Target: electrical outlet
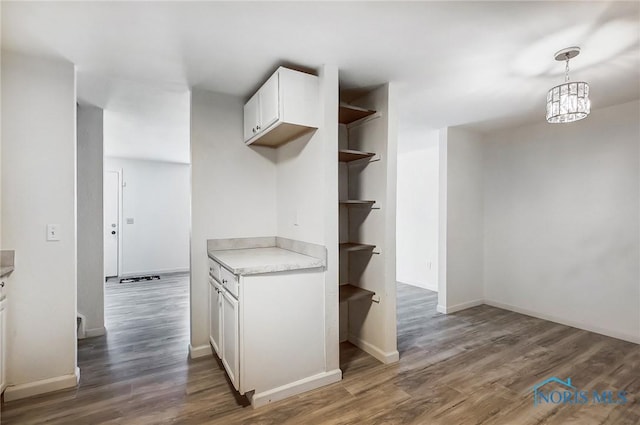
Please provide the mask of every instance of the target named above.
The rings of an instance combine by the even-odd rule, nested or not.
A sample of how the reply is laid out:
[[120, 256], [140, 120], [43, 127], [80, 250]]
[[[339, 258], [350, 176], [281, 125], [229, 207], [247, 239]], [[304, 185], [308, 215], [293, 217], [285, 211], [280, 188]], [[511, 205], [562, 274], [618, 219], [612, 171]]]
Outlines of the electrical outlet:
[[47, 224], [47, 241], [59, 241], [60, 239], [60, 225], [58, 224]]
[[126, 218], [126, 224], [134, 224], [134, 218], [128, 217], [130, 218]]

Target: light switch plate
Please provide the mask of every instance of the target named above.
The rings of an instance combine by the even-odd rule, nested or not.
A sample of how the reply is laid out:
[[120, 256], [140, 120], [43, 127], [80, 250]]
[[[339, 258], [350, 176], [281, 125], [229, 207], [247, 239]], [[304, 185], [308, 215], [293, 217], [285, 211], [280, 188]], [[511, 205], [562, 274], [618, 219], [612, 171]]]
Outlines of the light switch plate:
[[134, 218], [126, 218], [126, 224], [134, 224]]
[[60, 239], [60, 225], [58, 224], [47, 224], [47, 241], [59, 241]]

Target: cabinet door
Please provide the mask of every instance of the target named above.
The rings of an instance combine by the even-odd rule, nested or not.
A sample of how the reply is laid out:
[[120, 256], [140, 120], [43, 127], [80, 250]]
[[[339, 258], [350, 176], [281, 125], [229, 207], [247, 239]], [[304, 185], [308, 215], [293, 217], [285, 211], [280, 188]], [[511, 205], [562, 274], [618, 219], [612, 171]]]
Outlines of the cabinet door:
[[258, 131], [260, 118], [259, 115], [260, 111], [259, 106], [259, 95], [257, 92], [244, 106], [244, 141], [247, 141], [259, 132]]
[[209, 326], [209, 338], [216, 354], [220, 357], [221, 353], [220, 337], [221, 335], [221, 301], [220, 288], [210, 276], [209, 281], [210, 282], [209, 289], [209, 317], [210, 321]]
[[0, 304], [0, 393], [4, 390], [6, 385], [5, 364], [5, 340], [6, 336], [5, 327], [5, 322], [4, 299]]
[[222, 323], [223, 327], [222, 336], [222, 362], [236, 390], [239, 390], [239, 315], [238, 302], [227, 290], [222, 290], [222, 302], [223, 318]]
[[279, 119], [279, 73], [275, 72], [260, 89], [258, 93], [259, 97], [260, 121], [259, 131], [262, 132], [274, 123]]

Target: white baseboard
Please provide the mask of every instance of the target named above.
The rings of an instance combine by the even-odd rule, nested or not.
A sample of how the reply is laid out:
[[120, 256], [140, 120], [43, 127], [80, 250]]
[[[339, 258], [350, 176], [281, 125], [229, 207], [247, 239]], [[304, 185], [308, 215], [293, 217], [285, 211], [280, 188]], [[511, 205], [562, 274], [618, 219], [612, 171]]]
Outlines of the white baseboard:
[[483, 299], [474, 300], [454, 305], [447, 307], [438, 304], [436, 310], [441, 313], [445, 314], [449, 314], [453, 313], [481, 305], [485, 303]]
[[98, 328], [86, 329], [85, 332], [85, 338], [89, 338], [94, 337], [101, 336], [106, 334], [106, 328], [103, 326]]
[[342, 373], [340, 369], [336, 369], [331, 371], [318, 374], [266, 391], [259, 393], [255, 393], [249, 396], [253, 408], [257, 408], [286, 398], [295, 395], [315, 389], [327, 385], [338, 382], [342, 379]]
[[106, 328], [103, 326], [98, 328], [86, 329], [86, 316], [78, 312], [77, 316], [81, 319], [79, 328], [77, 332], [77, 339], [82, 339], [94, 337], [101, 336], [106, 334]]
[[380, 349], [372, 344], [361, 339], [353, 335], [349, 335], [348, 341], [369, 354], [380, 361], [386, 364], [397, 362], [399, 359], [399, 352], [396, 350], [392, 352], [385, 352]]
[[86, 338], [86, 334], [85, 327], [86, 317], [81, 313], [77, 312], [77, 317], [80, 318], [80, 323], [77, 330], [77, 339], [82, 339]]
[[212, 349], [210, 344], [207, 344], [195, 347], [190, 344], [189, 345], [189, 354], [191, 359], [194, 359], [207, 356], [211, 356], [212, 354]]
[[7, 386], [4, 392], [4, 401], [12, 401], [50, 392], [74, 387], [78, 384], [80, 377], [80, 369], [76, 367], [75, 373], [56, 377], [24, 384]]
[[528, 309], [491, 300], [485, 300], [485, 304], [491, 306], [537, 318], [565, 325], [619, 339], [638, 344], [640, 344], [640, 336], [623, 333], [612, 330], [584, 324], [552, 315], [550, 315], [534, 311]]
[[176, 268], [178, 269], [173, 269], [155, 270], [149, 271], [129, 272], [123, 273], [118, 276], [118, 278], [124, 278], [140, 276], [153, 275], [171, 274], [176, 273], [185, 273], [190, 271], [190, 268]]

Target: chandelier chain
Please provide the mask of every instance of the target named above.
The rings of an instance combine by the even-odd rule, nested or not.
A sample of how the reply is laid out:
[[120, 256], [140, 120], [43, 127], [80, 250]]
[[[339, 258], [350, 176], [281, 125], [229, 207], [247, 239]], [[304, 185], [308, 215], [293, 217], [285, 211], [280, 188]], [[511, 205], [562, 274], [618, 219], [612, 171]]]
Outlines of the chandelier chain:
[[569, 82], [569, 54], [566, 54], [566, 58], [565, 75], [565, 82]]

